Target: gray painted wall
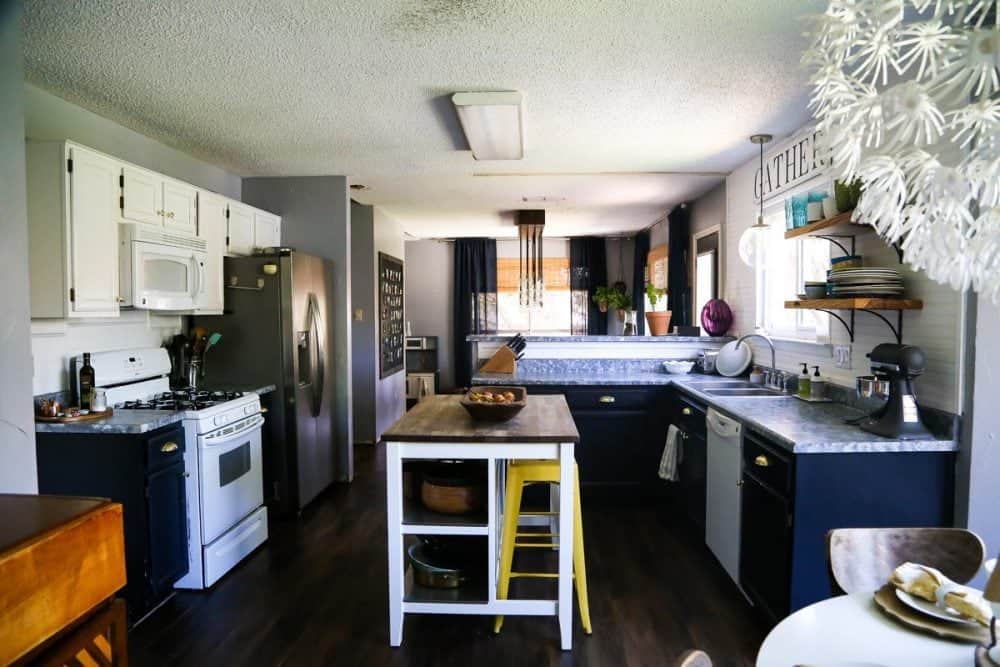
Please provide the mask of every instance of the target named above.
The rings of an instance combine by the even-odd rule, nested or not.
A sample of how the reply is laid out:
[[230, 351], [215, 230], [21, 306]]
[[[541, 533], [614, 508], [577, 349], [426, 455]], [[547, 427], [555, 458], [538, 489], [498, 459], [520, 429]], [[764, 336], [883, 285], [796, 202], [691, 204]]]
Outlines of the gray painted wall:
[[356, 443], [373, 443], [377, 441], [376, 430], [375, 385], [378, 373], [377, 340], [377, 314], [375, 306], [375, 289], [372, 281], [376, 271], [374, 241], [374, 222], [373, 207], [351, 201], [352, 286], [352, 357], [354, 438]]
[[439, 345], [438, 360], [440, 371], [440, 385], [442, 390], [451, 390], [455, 385], [453, 361], [453, 333], [452, 329], [454, 277], [454, 245], [448, 242], [429, 240], [418, 240], [405, 242], [406, 259], [404, 299], [405, 317], [411, 323], [412, 333], [418, 336], [437, 336]]
[[25, 104], [25, 134], [28, 138], [40, 140], [72, 140], [118, 158], [238, 200], [241, 196], [241, 180], [239, 176], [186, 154], [29, 84], [23, 84]]
[[0, 329], [0, 462], [0, 493], [37, 493], [37, 480], [32, 398], [32, 362], [30, 342], [29, 280], [24, 141], [23, 78], [20, 36], [21, 2], [0, 4], [0, 239], [0, 282], [4, 287], [0, 292], [0, 311], [4, 312]]
[[346, 176], [313, 176], [309, 177], [269, 177], [244, 179], [242, 185], [242, 201], [282, 216], [282, 244], [332, 261], [334, 265], [333, 325], [335, 338], [331, 345], [336, 376], [336, 424], [338, 460], [338, 479], [349, 482], [353, 477], [353, 443], [351, 331], [351, 276], [350, 253], [351, 244], [349, 198]]
[[[381, 436], [382, 432], [386, 430], [406, 412], [406, 386], [405, 369], [384, 378], [378, 377], [378, 361], [376, 360], [375, 392], [374, 396], [375, 408], [375, 436], [377, 441]], [[378, 294], [377, 254], [381, 252], [404, 261], [404, 323], [406, 318], [405, 289], [408, 276], [405, 254], [405, 244], [402, 228], [397, 221], [376, 206], [373, 212], [373, 223], [374, 269], [370, 274], [373, 294]]]
[[[1000, 515], [996, 512], [1000, 504], [1000, 488], [997, 484], [997, 473], [1000, 469], [1000, 414], [996, 409], [997, 396], [1000, 396], [1000, 347], [992, 343], [1000, 338], [1000, 307], [986, 298], [978, 298], [978, 303], [969, 319], [970, 339], [966, 357], [967, 364], [973, 364], [967, 377], [972, 394], [964, 416], [963, 435], [957, 468], [956, 524], [974, 530], [984, 541], [991, 558], [1000, 554]], [[981, 587], [985, 582], [985, 576], [981, 575], [971, 583]]]

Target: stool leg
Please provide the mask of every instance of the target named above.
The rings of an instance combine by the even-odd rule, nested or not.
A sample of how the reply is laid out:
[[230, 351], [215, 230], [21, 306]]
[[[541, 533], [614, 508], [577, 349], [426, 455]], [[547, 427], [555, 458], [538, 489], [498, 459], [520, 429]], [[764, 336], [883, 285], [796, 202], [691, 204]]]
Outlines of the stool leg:
[[[501, 549], [497, 599], [505, 600], [508, 596], [510, 576], [518, 526], [523, 483], [521, 477], [514, 467], [507, 466], [506, 488], [501, 539]], [[499, 634], [505, 617], [499, 614], [495, 619], [494, 632]]]
[[574, 487], [575, 497], [574, 520], [574, 542], [573, 546], [574, 566], [574, 579], [576, 586], [581, 622], [585, 633], [589, 635], [592, 631], [589, 609], [589, 605], [584, 547], [582, 516], [578, 470], [575, 470]]

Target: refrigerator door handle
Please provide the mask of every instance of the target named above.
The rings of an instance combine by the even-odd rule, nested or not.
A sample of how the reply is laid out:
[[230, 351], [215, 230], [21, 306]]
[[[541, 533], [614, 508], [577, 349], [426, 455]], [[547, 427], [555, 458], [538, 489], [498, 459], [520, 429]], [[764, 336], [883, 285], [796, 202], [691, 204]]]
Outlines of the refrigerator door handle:
[[308, 299], [309, 321], [309, 327], [314, 340], [316, 354], [315, 359], [311, 359], [312, 367], [310, 377], [315, 373], [315, 379], [311, 388], [311, 412], [314, 417], [318, 417], [321, 411], [325, 380], [325, 343], [323, 333], [323, 323], [319, 310], [318, 299], [314, 293], [310, 293]]

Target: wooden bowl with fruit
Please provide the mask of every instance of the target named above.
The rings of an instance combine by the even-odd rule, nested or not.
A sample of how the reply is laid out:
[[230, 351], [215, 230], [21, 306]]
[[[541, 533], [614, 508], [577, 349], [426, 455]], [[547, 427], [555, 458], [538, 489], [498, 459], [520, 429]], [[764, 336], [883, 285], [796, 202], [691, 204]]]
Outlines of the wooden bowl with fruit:
[[499, 422], [511, 419], [519, 413], [526, 405], [527, 390], [523, 387], [483, 386], [473, 388], [463, 396], [460, 402], [474, 420]]

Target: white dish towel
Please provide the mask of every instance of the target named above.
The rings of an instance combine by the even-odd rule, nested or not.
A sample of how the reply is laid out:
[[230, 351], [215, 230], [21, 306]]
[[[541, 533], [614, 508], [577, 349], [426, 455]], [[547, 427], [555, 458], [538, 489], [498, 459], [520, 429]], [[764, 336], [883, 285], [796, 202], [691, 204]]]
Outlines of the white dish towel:
[[675, 482], [679, 480], [679, 465], [681, 462], [682, 456], [680, 430], [674, 425], [670, 425], [666, 438], [665, 445], [661, 457], [658, 473], [659, 477], [665, 480]]

